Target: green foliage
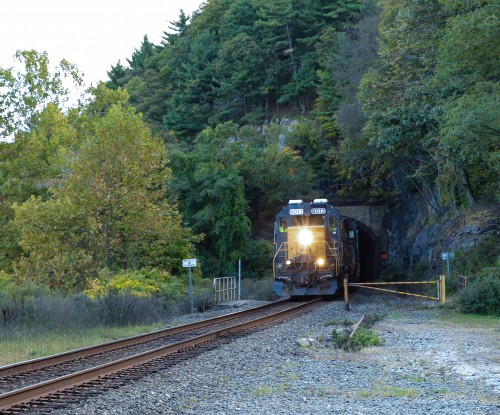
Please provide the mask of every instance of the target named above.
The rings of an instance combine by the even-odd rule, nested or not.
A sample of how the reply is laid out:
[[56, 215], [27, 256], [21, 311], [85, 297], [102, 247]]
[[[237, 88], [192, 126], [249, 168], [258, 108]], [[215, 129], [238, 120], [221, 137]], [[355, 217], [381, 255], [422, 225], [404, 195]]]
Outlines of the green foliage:
[[[332, 333], [332, 343], [335, 347], [344, 349], [344, 350], [352, 352], [359, 351], [365, 347], [382, 345], [383, 342], [379, 335], [370, 330], [371, 327], [384, 318], [384, 315], [376, 313], [374, 314], [367, 314], [358, 328], [351, 338], [351, 333], [345, 330], [334, 330]], [[325, 323], [325, 326], [332, 325], [337, 325], [341, 324], [346, 325], [353, 325], [354, 323], [348, 320], [340, 321], [340, 319], [334, 319]]]
[[349, 333], [333, 331], [331, 340], [334, 346], [345, 350], [351, 352], [356, 352], [361, 350], [362, 348], [372, 346], [378, 346], [383, 344], [382, 339], [375, 333], [368, 329], [360, 327], [354, 334], [351, 338]]
[[[262, 122], [285, 110], [305, 114], [313, 110], [321, 58], [317, 48], [323, 33], [331, 30], [344, 31], [359, 14], [360, 4], [354, 0], [345, 0], [334, 3], [322, 0], [298, 1], [227, 0], [206, 2], [200, 11], [190, 17], [181, 12], [178, 21], [171, 23], [161, 46], [154, 47], [145, 39], [139, 50], [134, 51], [128, 69], [119, 63], [109, 72], [112, 87], [125, 87], [131, 94], [131, 100], [157, 128], [160, 115], [163, 115], [163, 130], [174, 130], [178, 136], [187, 137], [202, 131], [204, 127], [231, 120], [246, 123]], [[154, 88], [149, 88], [148, 79], [153, 81]]]
[[[99, 271], [106, 267], [112, 270], [147, 267], [161, 267], [168, 270], [180, 270], [181, 259], [188, 256], [195, 240], [187, 229], [183, 228], [175, 204], [166, 202], [167, 183], [170, 177], [165, 150], [162, 142], [152, 137], [150, 131], [133, 109], [120, 103], [116, 93], [108, 94], [102, 84], [96, 92], [97, 98], [83, 113], [83, 117], [74, 121], [73, 133], [79, 136], [78, 157], [72, 157], [67, 146], [63, 147], [65, 167], [71, 174], [63, 174], [57, 185], [50, 188], [47, 200], [33, 196], [24, 203], [13, 204], [15, 215], [14, 224], [20, 232], [20, 244], [26, 254], [18, 261], [17, 268], [24, 279], [32, 280], [65, 290], [84, 289], [89, 280], [96, 277]], [[106, 112], [94, 113], [101, 108]]]
[[487, 267], [493, 266], [500, 259], [500, 245], [498, 242], [498, 237], [493, 235], [489, 235], [477, 241], [477, 244], [470, 248], [462, 248], [457, 250], [456, 253], [455, 258], [452, 263], [453, 269], [456, 274], [465, 276], [474, 275], [477, 271]]
[[465, 313], [486, 314], [500, 316], [500, 266], [486, 268], [470, 278], [467, 286], [464, 290], [460, 292], [459, 297], [460, 310]]
[[371, 328], [374, 325], [378, 322], [384, 319], [385, 315], [377, 313], [372, 313], [374, 314], [367, 314], [364, 319], [362, 323], [363, 327], [367, 329]]
[[63, 59], [58, 64], [53, 70], [46, 52], [40, 53], [34, 50], [16, 51], [16, 60], [23, 69], [17, 70], [10, 68], [0, 68], [0, 139], [12, 138], [27, 130], [35, 117], [50, 103], [61, 106], [69, 95], [68, 83], [72, 83], [76, 86], [81, 86], [82, 82], [81, 75], [76, 66]]
[[334, 325], [342, 325], [349, 326], [355, 324], [355, 323], [350, 320], [346, 319], [343, 320], [337, 317], [335, 317], [325, 322], [323, 325], [326, 327]]
[[98, 278], [90, 283], [90, 288], [83, 292], [90, 298], [101, 297], [113, 293], [126, 293], [134, 296], [143, 297], [148, 297], [156, 295], [160, 293], [166, 293], [172, 291], [181, 291], [182, 285], [181, 281], [171, 275], [167, 272], [153, 269], [143, 269], [139, 270], [131, 270], [112, 273], [108, 270], [104, 270], [100, 272]]
[[[11, 204], [24, 202], [33, 195], [46, 199], [48, 195], [48, 188], [56, 184], [67, 167], [67, 160], [75, 146], [75, 135], [69, 126], [66, 118], [60, 111], [68, 92], [63, 80], [73, 80], [77, 85], [80, 81], [77, 69], [63, 60], [53, 73], [46, 53], [38, 53], [34, 51], [25, 51], [15, 54], [22, 68], [16, 73], [13, 68], [5, 69], [0, 68], [0, 219], [0, 268], [13, 272], [15, 260], [20, 256], [18, 231], [12, 225], [13, 212]], [[4, 142], [7, 137], [10, 141]]]
[[[269, 234], [259, 235], [258, 229], [254, 229], [255, 239], [251, 239], [252, 224], [272, 223], [273, 213], [287, 197], [304, 193], [310, 180], [310, 168], [288, 146], [282, 149], [278, 146], [280, 131], [269, 128], [261, 135], [251, 128], [238, 129], [234, 123], [224, 123], [213, 128], [206, 128], [189, 146], [184, 143], [168, 145], [173, 173], [172, 189], [180, 202], [179, 207], [184, 217], [184, 222], [196, 233], [206, 235], [199, 249], [205, 274], [212, 276], [234, 273], [237, 259], [245, 257], [245, 272], [247, 276], [263, 276], [269, 268], [271, 255], [268, 243], [256, 241], [258, 236], [269, 238]], [[253, 205], [253, 212], [249, 211], [249, 205]]]
[[461, 311], [467, 313], [489, 314], [496, 315], [500, 315], [500, 247], [496, 236], [491, 235], [481, 239], [474, 247], [467, 249], [463, 249], [457, 250], [455, 259], [453, 262], [453, 271], [458, 275], [463, 275], [467, 277], [467, 287], [458, 294], [458, 301]]
[[492, 200], [498, 196], [498, 152], [494, 143], [498, 142], [498, 94], [496, 82], [499, 74], [497, 61], [499, 28], [497, 10], [491, 1], [451, 2], [451, 1], [379, 1], [382, 8], [380, 28], [380, 52], [382, 65], [367, 72], [360, 83], [360, 98], [367, 121], [363, 132], [393, 173], [406, 178], [428, 203], [431, 211], [440, 215], [444, 213], [444, 205], [477, 207], [477, 200]]

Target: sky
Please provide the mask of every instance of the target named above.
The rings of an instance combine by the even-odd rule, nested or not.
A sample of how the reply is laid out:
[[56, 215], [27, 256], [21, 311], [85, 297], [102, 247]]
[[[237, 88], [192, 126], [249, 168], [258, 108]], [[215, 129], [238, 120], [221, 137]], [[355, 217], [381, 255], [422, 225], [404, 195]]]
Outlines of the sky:
[[131, 57], [135, 49], [139, 48], [145, 34], [154, 44], [159, 44], [164, 31], [168, 31], [169, 22], [177, 20], [181, 9], [189, 15], [200, 7], [202, 0], [78, 0], [2, 0], [0, 19], [0, 68], [8, 68], [14, 66], [14, 55], [17, 50], [29, 50], [34, 49], [40, 52], [47, 52], [50, 62], [54, 64], [64, 58], [77, 66], [84, 75], [84, 81], [88, 86], [108, 79], [107, 73], [120, 59], [123, 65], [127, 65], [126, 59]]

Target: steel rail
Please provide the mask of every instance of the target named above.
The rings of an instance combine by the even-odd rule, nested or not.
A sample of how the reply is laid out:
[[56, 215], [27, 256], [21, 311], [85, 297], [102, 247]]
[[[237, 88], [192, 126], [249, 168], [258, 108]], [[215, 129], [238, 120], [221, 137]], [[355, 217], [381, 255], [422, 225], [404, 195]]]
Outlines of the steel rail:
[[163, 337], [180, 333], [196, 329], [201, 327], [205, 327], [209, 324], [215, 324], [248, 315], [286, 302], [286, 299], [275, 302], [233, 313], [228, 314], [221, 316], [160, 330], [123, 339], [77, 349], [70, 351], [8, 365], [4, 366], [0, 366], [0, 378], [19, 374], [26, 371], [38, 369], [55, 364], [61, 363], [99, 353], [106, 352], [111, 350], [130, 346], [158, 339]]
[[17, 405], [41, 398], [48, 395], [98, 379], [105, 376], [125, 370], [152, 360], [213, 341], [221, 337], [240, 332], [258, 326], [268, 324], [273, 321], [294, 315], [322, 301], [317, 299], [273, 314], [221, 329], [177, 343], [157, 348], [112, 362], [40, 383], [0, 395], [0, 410], [5, 410]]

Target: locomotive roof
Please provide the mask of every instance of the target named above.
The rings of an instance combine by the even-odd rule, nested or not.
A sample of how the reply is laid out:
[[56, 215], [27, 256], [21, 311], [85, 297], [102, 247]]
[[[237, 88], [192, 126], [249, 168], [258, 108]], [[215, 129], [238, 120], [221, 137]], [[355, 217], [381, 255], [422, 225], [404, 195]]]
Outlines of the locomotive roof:
[[278, 217], [289, 216], [291, 208], [296, 210], [291, 214], [308, 216], [316, 214], [321, 214], [340, 215], [340, 211], [334, 207], [329, 204], [327, 199], [315, 199], [311, 202], [305, 202], [300, 199], [294, 199], [289, 201], [288, 205], [284, 206], [280, 212], [276, 216]]

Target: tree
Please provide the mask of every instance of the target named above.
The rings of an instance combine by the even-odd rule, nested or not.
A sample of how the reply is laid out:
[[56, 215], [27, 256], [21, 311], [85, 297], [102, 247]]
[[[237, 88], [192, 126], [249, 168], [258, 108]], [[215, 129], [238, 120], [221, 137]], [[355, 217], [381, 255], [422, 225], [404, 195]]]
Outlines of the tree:
[[177, 21], [169, 22], [170, 24], [169, 29], [174, 32], [169, 33], [164, 31], [164, 35], [162, 38], [166, 44], [173, 44], [177, 39], [183, 35], [188, 25], [191, 16], [185, 14], [185, 13], [181, 8], [179, 16]]
[[23, 69], [16, 72], [14, 68], [0, 69], [0, 141], [7, 138], [14, 139], [18, 133], [28, 131], [30, 123], [35, 115], [44, 109], [49, 102], [59, 106], [65, 104], [69, 98], [69, 91], [64, 81], [72, 82], [77, 86], [82, 86], [82, 78], [76, 66], [65, 60], [60, 61], [54, 72], [51, 71], [49, 59], [47, 53], [40, 53], [33, 50], [29, 51], [17, 51], [15, 55], [17, 61], [22, 65]]
[[[78, 150], [77, 156], [68, 162], [68, 174], [55, 186], [50, 189], [48, 200], [33, 196], [26, 203], [14, 205], [15, 217], [14, 223], [19, 229], [24, 256], [18, 263], [19, 272], [25, 277], [54, 287], [69, 290], [81, 289], [104, 268], [113, 270], [158, 267], [168, 270], [179, 270], [182, 258], [189, 254], [196, 239], [183, 227], [175, 205], [166, 201], [167, 184], [170, 177], [165, 150], [162, 142], [152, 137], [150, 131], [133, 108], [117, 103], [108, 102], [94, 103], [82, 115], [86, 120], [76, 128], [84, 138]], [[96, 107], [106, 108], [106, 112], [97, 117], [94, 111]], [[100, 97], [113, 96], [101, 92]]]
[[449, 19], [439, 46], [439, 55], [438, 64], [432, 82], [439, 95], [438, 108], [440, 126], [439, 147], [442, 154], [443, 173], [446, 184], [446, 197], [451, 204], [476, 207], [479, 199], [494, 200], [500, 198], [498, 158], [498, 143], [500, 135], [500, 119], [498, 95], [498, 80], [500, 76], [498, 65], [500, 28], [499, 29], [497, 7], [491, 2], [470, 2], [468, 7], [451, 2], [444, 2], [448, 12], [454, 14]]
[[[285, 136], [287, 128], [268, 127], [263, 134], [250, 127], [238, 129], [234, 123], [228, 122], [212, 128], [207, 128], [190, 144], [182, 142], [168, 144], [173, 173], [172, 189], [179, 201], [185, 222], [196, 233], [202, 233], [206, 236], [200, 247], [200, 254], [206, 275], [218, 275], [222, 272], [234, 272], [234, 264], [237, 258], [253, 257], [263, 247], [257, 240], [262, 239], [269, 240], [272, 234], [272, 225], [275, 212], [290, 198], [312, 195], [313, 174], [310, 167], [291, 147], [280, 147], [280, 135]], [[247, 272], [254, 273], [263, 269], [260, 262], [246, 264]]]
[[438, 132], [438, 123], [435, 112], [436, 96], [428, 82], [435, 69], [438, 53], [438, 42], [445, 24], [441, 5], [433, 1], [414, 2], [406, 0], [381, 1], [382, 10], [380, 28], [380, 44], [381, 66], [368, 71], [361, 81], [359, 95], [367, 121], [363, 131], [365, 137], [377, 148], [383, 159], [382, 166], [388, 166], [395, 176], [408, 179], [427, 202], [431, 213], [443, 214], [443, 205], [441, 196], [440, 157], [436, 147], [436, 139]]
[[12, 68], [0, 69], [0, 249], [0, 269], [10, 272], [21, 253], [18, 244], [19, 236], [11, 221], [13, 217], [12, 203], [24, 203], [32, 194], [46, 200], [48, 196], [48, 188], [63, 176], [65, 165], [65, 152], [70, 150], [75, 144], [75, 136], [68, 126], [68, 122], [62, 111], [62, 107], [67, 101], [69, 95], [65, 80], [81, 85], [81, 79], [76, 67], [63, 60], [53, 73], [47, 54], [34, 51], [17, 51], [16, 57], [22, 68], [16, 71]]
[[[167, 103], [167, 112], [163, 118], [165, 130], [173, 130], [182, 135], [192, 135], [201, 131], [207, 124], [212, 113], [212, 107], [216, 96], [213, 75], [213, 64], [217, 55], [218, 45], [213, 32], [205, 30], [189, 43], [189, 48], [185, 58], [179, 66], [174, 68], [171, 74], [171, 80], [173, 88], [171, 96]], [[176, 42], [176, 47], [182, 47], [182, 42], [189, 40], [185, 37]]]

